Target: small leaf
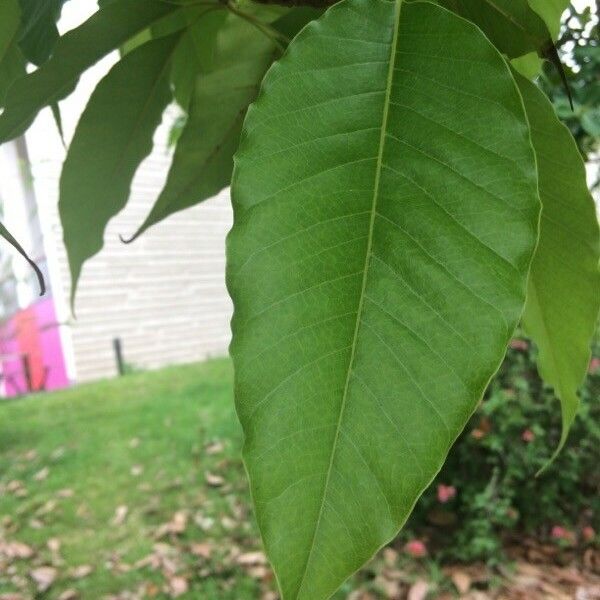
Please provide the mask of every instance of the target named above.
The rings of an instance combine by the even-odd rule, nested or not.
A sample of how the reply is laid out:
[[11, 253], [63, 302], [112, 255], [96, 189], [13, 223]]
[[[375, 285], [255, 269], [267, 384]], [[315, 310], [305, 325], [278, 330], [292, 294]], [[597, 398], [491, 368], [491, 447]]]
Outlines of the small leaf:
[[517, 77], [531, 128], [532, 142], [536, 153], [539, 176], [539, 191], [543, 207], [540, 228], [540, 237], [530, 274], [527, 300], [523, 317], [524, 328], [539, 347], [538, 367], [542, 378], [554, 388], [562, 403], [563, 431], [558, 453], [565, 441], [579, 405], [577, 390], [585, 377], [590, 358], [590, 344], [595, 330], [600, 304], [600, 274], [598, 267], [600, 256], [600, 236], [594, 201], [587, 187], [585, 168], [576, 144], [568, 130], [556, 117], [551, 103], [536, 86], [521, 77]]
[[557, 39], [560, 29], [562, 15], [569, 6], [571, 0], [528, 0], [530, 7], [544, 19], [549, 29], [553, 39]]
[[228, 240], [228, 286], [235, 305], [231, 351], [234, 360], [236, 408], [245, 433], [244, 455], [259, 525], [284, 600], [323, 600], [399, 531], [423, 490], [431, 483], [499, 365], [524, 305], [528, 271], [537, 240], [539, 212], [536, 166], [522, 100], [503, 57], [475, 25], [432, 3], [373, 0], [345, 0], [305, 27], [265, 77], [257, 102], [248, 110], [233, 178], [234, 226]]
[[177, 145], [172, 165], [165, 187], [147, 218], [131, 240], [136, 238], [147, 229], [175, 212], [185, 209], [213, 196], [230, 183], [233, 166], [233, 155], [237, 149], [243, 121], [248, 105], [256, 98], [261, 80], [274, 58], [275, 47], [263, 34], [250, 24], [230, 14], [223, 28], [193, 33], [207, 42], [212, 32], [212, 47], [203, 47], [214, 60], [198, 77], [188, 119]]
[[179, 34], [149, 42], [126, 55], [111, 70], [95, 89], [79, 122], [67, 155], [61, 176], [59, 208], [71, 273], [73, 299], [83, 263], [101, 249], [105, 227], [110, 219], [122, 209], [128, 198], [132, 179], [139, 164], [151, 151], [154, 132], [171, 97], [169, 81], [169, 71], [173, 53], [179, 39]]
[[29, 256], [18, 242], [10, 233], [3, 224], [0, 223], [0, 236], [12, 245], [23, 258], [27, 261], [34, 271], [38, 280], [40, 291], [40, 296], [44, 295], [46, 289], [43, 275], [41, 271], [34, 261]]
[[531, 8], [526, 0], [437, 0], [440, 4], [473, 22], [485, 33], [498, 49], [510, 58], [515, 58], [533, 52], [540, 54], [551, 41], [551, 35], [543, 19]]
[[67, 0], [19, 0], [21, 9], [21, 33], [19, 44], [26, 58], [35, 65], [39, 65], [48, 60], [59, 38], [59, 34], [56, 24], [60, 16], [62, 7]]
[[0, 143], [13, 139], [23, 133], [40, 110], [46, 106], [58, 101], [70, 94], [76, 85], [78, 77], [86, 70], [111, 51], [119, 47], [127, 40], [159, 18], [165, 16], [177, 8], [174, 4], [157, 0], [121, 0], [110, 4], [97, 12], [79, 27], [65, 34], [59, 41], [51, 58], [36, 71], [15, 81], [7, 94], [4, 111], [0, 116]]

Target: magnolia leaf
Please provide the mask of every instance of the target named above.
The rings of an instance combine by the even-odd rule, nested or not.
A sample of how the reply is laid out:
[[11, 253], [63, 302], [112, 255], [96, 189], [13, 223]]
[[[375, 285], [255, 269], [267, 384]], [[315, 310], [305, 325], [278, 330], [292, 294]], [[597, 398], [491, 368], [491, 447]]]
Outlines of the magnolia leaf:
[[61, 176], [59, 208], [72, 279], [71, 296], [73, 300], [83, 263], [102, 248], [104, 231], [108, 221], [125, 206], [136, 169], [152, 148], [153, 135], [171, 98], [169, 70], [173, 53], [179, 40], [179, 34], [149, 42], [128, 54], [117, 63], [95, 89], [77, 127], [66, 158]]
[[51, 58], [38, 69], [25, 77], [17, 79], [9, 90], [5, 103], [5, 110], [0, 116], [0, 143], [13, 139], [23, 133], [40, 110], [46, 106], [58, 101], [70, 94], [74, 88], [81, 73], [86, 70], [111, 51], [119, 47], [127, 40], [159, 18], [176, 9], [176, 5], [160, 0], [122, 0], [110, 4], [97, 12], [79, 27], [64, 35], [57, 44]]
[[19, 6], [17, 0], [4, 0], [0, 5], [0, 64], [16, 39], [19, 27], [20, 19], [20, 15]]
[[565, 442], [579, 405], [577, 391], [585, 376], [590, 358], [590, 344], [595, 330], [600, 304], [600, 236], [594, 201], [587, 187], [585, 167], [576, 144], [567, 128], [560, 123], [550, 102], [536, 86], [525, 79], [517, 76], [531, 128], [532, 142], [536, 153], [539, 176], [539, 191], [543, 207], [542, 211], [539, 242], [532, 265], [523, 320], [524, 328], [539, 347], [538, 365], [541, 377], [553, 387], [562, 404], [563, 430], [558, 452]]
[[527, 0], [437, 0], [440, 4], [477, 24], [501, 52], [505, 53], [510, 58], [515, 58], [533, 52], [542, 55], [551, 44], [551, 35], [545, 22], [529, 5]]
[[3, 107], [6, 95], [8, 90], [15, 80], [26, 75], [26, 62], [19, 48], [17, 43], [13, 43], [7, 50], [0, 62], [0, 107]]
[[373, 0], [343, 0], [301, 31], [281, 60], [269, 70], [256, 103], [248, 111], [233, 177], [234, 226], [228, 240], [228, 285], [235, 307], [231, 352], [234, 361], [236, 406], [245, 434], [244, 455], [260, 530], [285, 600], [323, 600], [398, 532], [419, 496], [436, 475], [500, 363], [524, 305], [528, 271], [537, 240], [539, 212], [536, 166], [521, 98], [505, 60], [475, 25], [432, 3]]
[[60, 16], [62, 7], [67, 0], [19, 0], [21, 9], [21, 33], [19, 44], [26, 58], [34, 64], [39, 65], [48, 60], [59, 38], [59, 34], [56, 24]]
[[261, 80], [275, 57], [276, 48], [271, 41], [252, 25], [233, 15], [228, 15], [224, 26], [220, 20], [214, 19], [214, 29], [208, 21], [199, 25], [203, 29], [193, 32], [197, 44], [203, 43], [202, 47], [196, 46], [202, 72], [198, 78], [187, 121], [177, 145], [171, 169], [164, 189], [150, 213], [132, 240], [148, 228], [172, 214], [213, 196], [230, 183], [233, 166], [233, 155], [237, 149], [243, 121], [248, 105], [256, 98]]
[[37, 278], [40, 290], [40, 296], [44, 295], [46, 289], [43, 274], [37, 265], [28, 255], [23, 248], [1, 222], [0, 224], [0, 236], [12, 245], [17, 251], [29, 264], [34, 271]]
[[571, 0], [528, 0], [530, 7], [543, 18], [547, 25], [553, 39], [557, 39], [560, 29], [562, 15], [569, 6]]

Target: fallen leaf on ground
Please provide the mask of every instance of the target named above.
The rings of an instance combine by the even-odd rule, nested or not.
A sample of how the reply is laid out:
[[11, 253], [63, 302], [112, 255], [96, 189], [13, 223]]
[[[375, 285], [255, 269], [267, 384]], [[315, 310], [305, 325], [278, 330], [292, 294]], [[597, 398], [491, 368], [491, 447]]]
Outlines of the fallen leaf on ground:
[[39, 592], [43, 592], [49, 589], [54, 582], [57, 576], [57, 571], [54, 567], [42, 566], [30, 571], [30, 576], [35, 583]]
[[4, 542], [0, 540], [0, 556], [3, 556], [9, 559], [28, 559], [32, 557], [35, 551], [31, 547], [24, 543], [16, 541], [8, 542]]
[[128, 507], [125, 505], [121, 505], [116, 508], [114, 516], [111, 522], [112, 526], [118, 526], [122, 525], [125, 521], [128, 514]]
[[64, 591], [59, 595], [58, 600], [78, 600], [80, 597], [79, 592], [73, 589], [68, 589]]
[[238, 555], [236, 559], [237, 564], [241, 566], [263, 565], [267, 563], [265, 555], [261, 552], [258, 551], [254, 552], [250, 552]]
[[186, 511], [177, 511], [172, 517], [171, 521], [162, 525], [156, 530], [155, 535], [156, 538], [161, 538], [168, 534], [178, 535], [184, 532], [187, 526], [188, 519], [188, 515]]
[[65, 489], [62, 489], [57, 492], [57, 496], [60, 498], [70, 498], [74, 495], [74, 491], [72, 489], [68, 488], [63, 488]]
[[426, 581], [422, 580], [417, 580], [411, 587], [408, 593], [407, 600], [425, 600], [429, 591], [429, 585]]
[[212, 473], [207, 471], [205, 474], [205, 479], [208, 485], [212, 487], [219, 487], [224, 485], [225, 481], [223, 477]]
[[49, 467], [45, 467], [41, 469], [41, 470], [34, 474], [33, 479], [37, 481], [42, 481], [46, 479], [48, 477], [49, 473]]
[[59, 539], [57, 538], [51, 538], [47, 540], [47, 546], [49, 550], [53, 553], [57, 553], [59, 552], [61, 547], [61, 543]]
[[223, 452], [224, 448], [224, 444], [220, 441], [212, 441], [205, 446], [205, 450], [206, 454], [211, 455], [219, 454], [219, 453]]
[[210, 559], [213, 548], [212, 544], [206, 542], [203, 543], [195, 543], [190, 546], [190, 551], [193, 555], [208, 559]]
[[86, 577], [90, 575], [93, 571], [93, 567], [89, 565], [80, 565], [75, 567], [70, 570], [70, 577], [76, 579], [81, 579]]
[[467, 573], [463, 571], [457, 570], [452, 573], [451, 579], [458, 592], [462, 594], [466, 594], [470, 589], [472, 583], [471, 578]]
[[180, 576], [175, 576], [170, 579], [168, 583], [169, 590], [169, 594], [172, 598], [176, 598], [182, 595], [187, 592], [189, 588], [188, 583], [186, 579]]
[[144, 469], [142, 465], [133, 465], [131, 468], [131, 475], [136, 477], [141, 475], [142, 474]]

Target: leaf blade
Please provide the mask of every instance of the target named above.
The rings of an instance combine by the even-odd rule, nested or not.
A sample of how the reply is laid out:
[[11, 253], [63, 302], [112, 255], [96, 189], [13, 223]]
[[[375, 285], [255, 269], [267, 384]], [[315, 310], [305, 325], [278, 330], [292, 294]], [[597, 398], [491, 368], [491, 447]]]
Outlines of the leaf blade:
[[36, 71], [16, 81], [7, 94], [4, 111], [0, 116], [0, 143], [13, 139], [25, 131], [36, 114], [44, 107], [60, 100], [69, 94], [74, 88], [79, 75], [111, 51], [118, 47], [131, 37], [158, 19], [177, 9], [174, 5], [156, 0], [122, 0], [108, 5], [97, 12], [81, 26], [63, 36], [56, 46], [53, 56]]
[[[236, 405], [246, 436], [244, 453], [261, 534], [285, 599], [319, 600], [327, 597], [401, 527], [423, 489], [430, 483], [500, 362], [523, 305], [528, 271], [536, 240], [539, 210], [534, 159], [522, 102], [504, 60], [479, 31], [463, 19], [429, 3], [394, 3], [353, 0], [338, 4], [299, 34], [282, 60], [271, 68], [247, 117], [233, 177], [234, 226], [228, 240], [228, 285], [235, 307], [231, 353], [234, 360]], [[478, 70], [473, 79], [459, 68], [467, 51]], [[503, 220], [516, 231], [513, 240], [505, 240]]]
[[[198, 76], [188, 119], [177, 145], [173, 161], [165, 187], [148, 216], [130, 241], [135, 239], [150, 227], [174, 213], [194, 205], [215, 195], [230, 183], [233, 166], [233, 156], [238, 146], [243, 120], [248, 106], [256, 97], [262, 78], [274, 58], [275, 47], [272, 42], [248, 23], [230, 14], [223, 28], [213, 29], [213, 41], [204, 49], [204, 53], [214, 58], [214, 62], [206, 67]], [[201, 31], [197, 33], [206, 44], [211, 35], [204, 28], [207, 23], [200, 23]], [[221, 25], [223, 15], [218, 15], [217, 28]]]
[[576, 144], [567, 128], [559, 121], [550, 102], [536, 86], [519, 75], [517, 79], [531, 126], [533, 147], [536, 153], [539, 175], [539, 189], [543, 207], [541, 217], [540, 238], [532, 265], [522, 326], [539, 347], [538, 368], [543, 379], [554, 388], [561, 401], [563, 418], [563, 431], [556, 453], [560, 451], [565, 442], [579, 405], [577, 391], [585, 377], [591, 354], [590, 344], [594, 333], [600, 308], [600, 234], [594, 201], [587, 187], [585, 167]]
[[95, 89], [80, 119], [68, 152], [61, 175], [59, 209], [72, 279], [71, 295], [73, 300], [83, 263], [102, 248], [104, 230], [109, 220], [122, 209], [127, 200], [132, 179], [139, 164], [151, 152], [153, 134], [171, 97], [169, 78], [169, 66], [180, 35], [175, 35], [151, 41], [129, 53], [117, 63]]

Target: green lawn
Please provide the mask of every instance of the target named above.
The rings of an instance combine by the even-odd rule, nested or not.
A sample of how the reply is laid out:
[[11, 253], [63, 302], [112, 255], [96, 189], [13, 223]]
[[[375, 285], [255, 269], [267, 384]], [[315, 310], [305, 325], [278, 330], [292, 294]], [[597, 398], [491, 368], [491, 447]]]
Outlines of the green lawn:
[[[122, 597], [169, 597], [168, 584], [181, 587], [180, 575], [190, 586], [179, 598], [258, 599], [272, 586], [267, 569], [256, 565], [238, 565], [237, 554], [259, 549], [255, 526], [249, 513], [247, 487], [240, 457], [241, 434], [234, 412], [231, 387], [232, 375], [230, 362], [225, 359], [155, 372], [134, 374], [121, 379], [85, 385], [63, 392], [35, 396], [0, 404], [0, 544], [17, 541], [29, 545], [35, 553], [29, 558], [6, 560], [0, 550], [0, 594], [20, 590], [26, 599], [37, 590], [30, 573], [41, 565], [56, 568], [56, 579], [43, 598], [57, 598], [68, 589], [79, 590], [81, 597], [94, 599], [121, 592]], [[93, 572], [78, 579], [74, 567], [91, 565]], [[61, 543], [58, 553], [47, 546], [52, 537]], [[212, 486], [206, 483], [206, 473], [216, 476]], [[117, 508], [122, 507], [120, 517], [115, 519]], [[160, 527], [171, 521], [173, 526]]]

